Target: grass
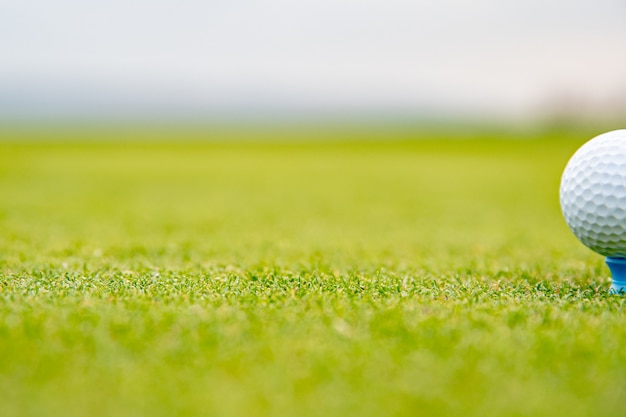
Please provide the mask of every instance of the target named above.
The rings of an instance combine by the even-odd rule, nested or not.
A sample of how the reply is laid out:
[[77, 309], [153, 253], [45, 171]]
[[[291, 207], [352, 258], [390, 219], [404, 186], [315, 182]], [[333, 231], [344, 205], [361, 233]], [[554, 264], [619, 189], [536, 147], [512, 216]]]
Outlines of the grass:
[[626, 335], [624, 298], [607, 295], [609, 273], [601, 258], [580, 246], [563, 222], [558, 205], [558, 178], [569, 156], [590, 134], [570, 132], [519, 135], [483, 132], [456, 139], [396, 130], [384, 140], [363, 132], [327, 131], [322, 142], [311, 141], [316, 131], [247, 132], [246, 140], [222, 141], [223, 133], [173, 131], [157, 141], [149, 133], [101, 134], [100, 140], [82, 142], [60, 129], [48, 134], [3, 132], [0, 152], [0, 415], [93, 416], [412, 416], [419, 415], [482, 416], [623, 415], [622, 399], [626, 394]]

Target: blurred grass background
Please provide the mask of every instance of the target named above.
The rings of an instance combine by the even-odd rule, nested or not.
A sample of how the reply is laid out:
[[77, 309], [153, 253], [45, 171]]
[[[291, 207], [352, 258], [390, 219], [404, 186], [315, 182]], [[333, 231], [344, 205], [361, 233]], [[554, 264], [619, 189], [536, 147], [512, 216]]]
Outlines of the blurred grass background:
[[[282, 130], [209, 132], [196, 131], [166, 132], [155, 142], [153, 132], [113, 132], [88, 142], [67, 141], [60, 131], [58, 137], [31, 134], [40, 140], [10, 142], [10, 133], [5, 133], [0, 162], [2, 167], [1, 210], [5, 241], [4, 259], [39, 260], [83, 257], [95, 251], [115, 258], [143, 253], [147, 261], [202, 264], [288, 262], [316, 253], [339, 260], [375, 257], [377, 263], [413, 260], [421, 265], [425, 258], [442, 256], [454, 263], [455, 253], [491, 254], [491, 258], [505, 257], [526, 241], [525, 252], [534, 247], [539, 251], [528, 257], [551, 256], [550, 251], [575, 250], [579, 247], [570, 237], [558, 209], [558, 185], [562, 169], [570, 155], [588, 136], [571, 133], [535, 136], [512, 132], [486, 132], [476, 137], [404, 130], [374, 133], [356, 130], [299, 131], [295, 128]], [[66, 137], [81, 138], [74, 130]]]
[[424, 131], [409, 129], [196, 129], [91, 131], [78, 129], [2, 130], [0, 149], [0, 415], [298, 415], [303, 416], [338, 415], [620, 415], [626, 386], [623, 299], [606, 295], [609, 274], [601, 258], [582, 247], [568, 231], [557, 204], [560, 175], [570, 155], [595, 133], [591, 129], [531, 131], [499, 130]]

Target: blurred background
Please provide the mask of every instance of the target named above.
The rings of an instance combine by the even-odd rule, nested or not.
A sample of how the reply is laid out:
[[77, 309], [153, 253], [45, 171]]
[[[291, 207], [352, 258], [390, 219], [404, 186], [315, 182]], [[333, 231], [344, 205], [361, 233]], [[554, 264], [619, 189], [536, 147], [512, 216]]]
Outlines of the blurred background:
[[449, 0], [436, 2], [397, 0], [267, 0], [219, 1], [111, 0], [106, 2], [24, 0], [0, 2], [0, 121], [34, 122], [55, 120], [239, 122], [243, 121], [324, 120], [499, 120], [521, 122], [553, 120], [615, 120], [626, 116], [626, 4], [621, 0], [565, 0], [543, 1]]

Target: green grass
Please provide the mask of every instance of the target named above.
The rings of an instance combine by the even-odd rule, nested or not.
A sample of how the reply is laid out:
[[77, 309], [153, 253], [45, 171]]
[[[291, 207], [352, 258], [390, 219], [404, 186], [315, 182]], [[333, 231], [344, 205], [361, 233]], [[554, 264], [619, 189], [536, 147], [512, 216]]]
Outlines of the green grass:
[[582, 247], [565, 227], [558, 205], [558, 178], [568, 158], [589, 134], [575, 133], [500, 136], [494, 132], [433, 140], [408, 131], [394, 131], [384, 140], [361, 132], [325, 131], [323, 142], [313, 142], [315, 131], [246, 132], [248, 141], [220, 141], [224, 134], [181, 131], [155, 141], [149, 134], [115, 135], [112, 141], [75, 142], [76, 137], [58, 130], [46, 137], [33, 133], [33, 142], [5, 130], [0, 153], [0, 416], [413, 416], [417, 415], [482, 416], [622, 416], [626, 387], [626, 305], [621, 297], [607, 295], [609, 274], [601, 258]]

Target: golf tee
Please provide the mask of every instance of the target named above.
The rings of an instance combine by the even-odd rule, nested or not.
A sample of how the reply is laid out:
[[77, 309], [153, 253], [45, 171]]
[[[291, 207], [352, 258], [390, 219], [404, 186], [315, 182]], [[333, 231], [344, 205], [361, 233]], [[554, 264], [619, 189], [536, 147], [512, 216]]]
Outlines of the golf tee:
[[607, 257], [606, 262], [611, 272], [612, 276], [612, 283], [610, 291], [612, 293], [618, 294], [621, 293], [626, 293], [626, 258]]

